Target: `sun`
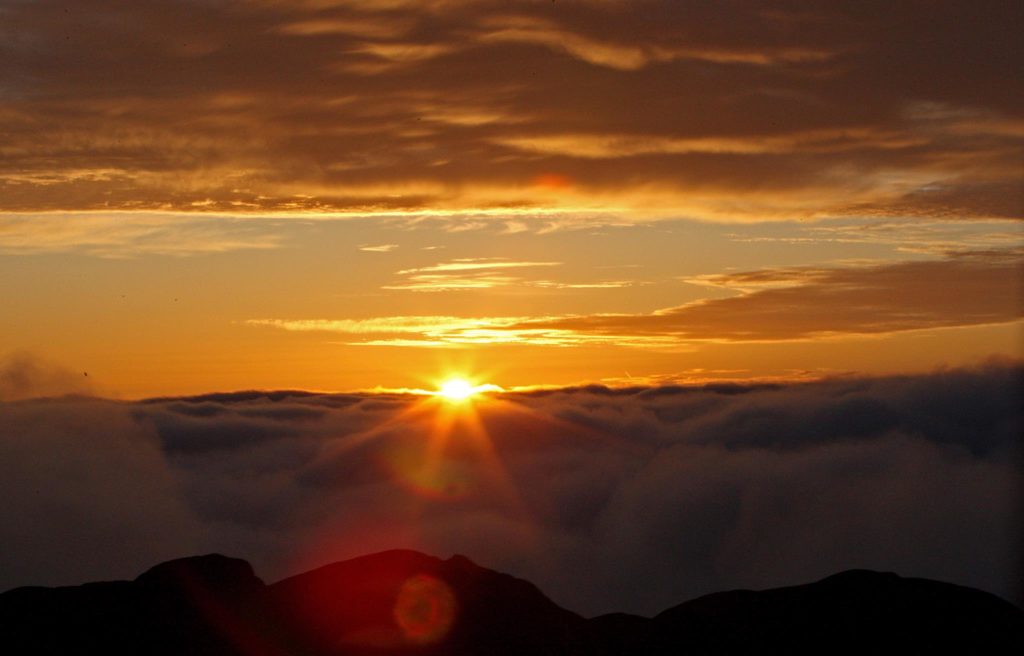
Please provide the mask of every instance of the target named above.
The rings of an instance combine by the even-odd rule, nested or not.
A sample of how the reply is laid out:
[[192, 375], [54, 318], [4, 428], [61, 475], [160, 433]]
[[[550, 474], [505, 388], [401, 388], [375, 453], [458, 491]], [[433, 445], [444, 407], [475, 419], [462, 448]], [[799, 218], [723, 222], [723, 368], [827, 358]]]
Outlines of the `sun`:
[[479, 389], [464, 379], [458, 378], [451, 378], [442, 383], [437, 393], [441, 397], [449, 401], [458, 402], [464, 401], [479, 393]]
[[476, 381], [458, 376], [452, 376], [440, 380], [436, 390], [426, 393], [454, 405], [467, 403], [481, 399], [491, 393], [498, 393], [506, 391], [501, 387], [490, 383], [480, 384]]

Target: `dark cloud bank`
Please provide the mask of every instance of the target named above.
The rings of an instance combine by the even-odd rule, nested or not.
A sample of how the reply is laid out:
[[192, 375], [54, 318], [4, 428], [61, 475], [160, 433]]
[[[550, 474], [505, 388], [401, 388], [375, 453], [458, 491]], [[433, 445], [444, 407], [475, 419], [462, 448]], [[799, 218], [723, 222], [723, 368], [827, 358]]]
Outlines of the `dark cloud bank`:
[[1019, 602], [1021, 392], [1024, 370], [1019, 364], [995, 363], [979, 368], [891, 378], [847, 379], [795, 385], [676, 387], [617, 390], [595, 387], [506, 395], [478, 413], [494, 451], [457, 421], [435, 477], [421, 474], [434, 410], [412, 407], [416, 399], [390, 395], [329, 395], [294, 392], [215, 394], [199, 397], [128, 402], [72, 397], [0, 403], [0, 495], [5, 501], [0, 533], [0, 589], [25, 584], [65, 584], [95, 579], [132, 577], [157, 560], [213, 550], [246, 557], [268, 581], [316, 564], [391, 547], [414, 547], [443, 556], [456, 552], [534, 581], [558, 602], [587, 614], [619, 609], [647, 614], [703, 593], [737, 587], [765, 587], [805, 581], [847, 568], [864, 567], [940, 579], [993, 591]]
[[242, 211], [468, 209], [561, 206], [659, 208], [680, 215], [743, 220], [849, 215], [967, 218], [1021, 218], [1020, 160], [1024, 138], [1020, 85], [1022, 3], [1006, 0], [971, 3], [949, 1], [697, 2], [679, 0], [459, 1], [101, 0], [0, 2], [0, 211], [148, 209]]

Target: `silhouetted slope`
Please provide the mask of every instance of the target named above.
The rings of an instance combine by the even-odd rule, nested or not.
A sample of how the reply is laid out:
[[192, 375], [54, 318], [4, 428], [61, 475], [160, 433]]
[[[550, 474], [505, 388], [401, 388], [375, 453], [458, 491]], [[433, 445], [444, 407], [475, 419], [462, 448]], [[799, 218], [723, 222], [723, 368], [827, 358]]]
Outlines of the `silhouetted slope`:
[[[282, 581], [269, 588], [277, 612], [302, 647], [317, 652], [330, 652], [330, 645], [342, 645], [348, 653], [378, 653], [381, 648], [427, 654], [586, 654], [601, 653], [590, 640], [587, 620], [552, 603], [531, 583], [477, 566], [461, 555], [445, 561], [412, 551], [390, 551], [330, 565]], [[403, 622], [397, 601], [413, 581], [411, 614], [422, 612], [425, 616]], [[431, 641], [431, 634], [441, 636]]]
[[34, 587], [15, 589], [0, 595], [1, 649], [11, 648], [8, 653], [43, 654], [191, 654], [204, 655], [242, 653], [235, 643], [244, 640], [245, 619], [262, 606], [265, 587], [246, 561], [217, 555], [208, 555], [167, 562], [152, 568], [131, 582], [108, 582], [50, 589]]
[[1024, 653], [1024, 612], [991, 594], [949, 584], [865, 571], [844, 572], [815, 583], [758, 592], [736, 591], [712, 594], [677, 606], [651, 618], [616, 613], [587, 620], [554, 604], [529, 582], [477, 566], [461, 555], [445, 561], [412, 551], [391, 551], [333, 564], [265, 586], [245, 561], [213, 555], [182, 559], [158, 565], [131, 582], [112, 582], [60, 588], [19, 588], [0, 595], [0, 651], [13, 654], [168, 654], [273, 656], [362, 655], [463, 655], [626, 654], [639, 656], [671, 654]]
[[658, 642], [669, 647], [685, 647], [690, 654], [742, 654], [765, 653], [768, 645], [772, 653], [930, 653], [1024, 653], [1024, 612], [994, 595], [965, 587], [923, 579], [904, 578], [892, 574], [853, 569], [810, 584], [759, 591], [734, 591], [710, 594], [662, 612], [653, 619]]
[[662, 653], [662, 647], [667, 644], [657, 630], [655, 622], [650, 618], [624, 613], [611, 613], [593, 618], [589, 621], [592, 638], [604, 647], [608, 653], [625, 655]]

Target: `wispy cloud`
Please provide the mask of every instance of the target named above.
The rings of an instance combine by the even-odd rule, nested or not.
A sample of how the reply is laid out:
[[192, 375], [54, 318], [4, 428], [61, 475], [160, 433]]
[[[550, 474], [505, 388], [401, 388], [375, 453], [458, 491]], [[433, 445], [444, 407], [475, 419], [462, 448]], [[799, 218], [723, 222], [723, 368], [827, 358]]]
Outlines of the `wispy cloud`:
[[27, 351], [17, 351], [10, 353], [0, 353], [0, 402], [37, 397], [54, 397], [73, 394], [85, 395], [95, 393], [95, 387], [88, 376], [88, 372], [78, 372], [40, 358]]
[[432, 265], [401, 270], [396, 273], [405, 280], [383, 286], [384, 289], [424, 292], [433, 292], [512, 287], [529, 287], [539, 289], [607, 289], [631, 286], [635, 281], [623, 280], [569, 281], [534, 278], [506, 273], [510, 269], [527, 269], [562, 266], [562, 262], [544, 261], [519, 261], [502, 258], [458, 258]]
[[346, 343], [373, 345], [422, 346], [507, 344], [516, 343], [543, 346], [607, 345], [674, 350], [690, 348], [701, 342], [769, 342], [886, 334], [906, 331], [1006, 323], [1024, 319], [1019, 279], [1024, 266], [1024, 255], [1018, 250], [961, 252], [942, 259], [836, 267], [791, 267], [700, 276], [690, 281], [738, 291], [736, 296], [698, 301], [645, 314], [606, 314], [535, 317], [389, 317], [359, 320], [252, 320], [248, 323], [292, 330], [317, 330], [352, 334], [379, 333], [382, 338]]
[[564, 289], [611, 289], [627, 287], [637, 284], [634, 280], [619, 280], [588, 282], [578, 282], [574, 283], [549, 280], [537, 280], [531, 281], [530, 285], [541, 288]]
[[369, 252], [388, 253], [398, 248], [398, 244], [381, 244], [377, 245], [363, 245], [359, 246], [359, 251]]
[[[250, 319], [245, 322], [253, 326], [262, 326], [297, 332], [322, 332], [343, 334], [364, 337], [343, 342], [348, 345], [369, 346], [392, 346], [434, 348], [441, 347], [453, 348], [507, 344], [525, 344], [537, 346], [554, 346], [609, 345], [671, 348], [679, 345], [674, 338], [654, 335], [600, 334], [554, 328], [529, 328], [529, 322], [557, 321], [561, 318], [514, 317], [393, 316], [355, 320], [349, 319]], [[365, 335], [380, 335], [368, 339]]]
[[737, 232], [730, 235], [734, 241], [761, 243], [795, 243], [874, 244], [891, 246], [899, 252], [940, 256], [951, 252], [1016, 248], [1024, 242], [1024, 236], [1020, 222], [1015, 220], [975, 221], [967, 222], [955, 220], [925, 220], [913, 221], [890, 219], [886, 220], [828, 221], [799, 228], [795, 233], [784, 236], [756, 235], [749, 232]]
[[561, 262], [533, 261], [517, 261], [504, 258], [458, 258], [449, 261], [427, 266], [400, 270], [395, 274], [405, 279], [382, 287], [386, 289], [422, 292], [434, 292], [490, 288], [531, 284], [521, 276], [510, 275], [502, 272], [512, 269], [561, 266]]
[[520, 328], [569, 330], [589, 334], [612, 334], [673, 336], [682, 341], [754, 342], [822, 338], [1013, 322], [1024, 318], [1019, 280], [1024, 267], [1024, 255], [1018, 250], [962, 252], [943, 259], [842, 267], [801, 267], [720, 274], [698, 278], [697, 282], [745, 291], [738, 296], [700, 301], [647, 314], [616, 314], [568, 317], [563, 319], [532, 321], [512, 327]]
[[12, 255], [46, 253], [73, 252], [108, 258], [121, 258], [147, 254], [180, 256], [250, 249], [270, 249], [280, 247], [285, 239], [273, 220], [243, 220], [233, 217], [132, 213], [91, 213], [79, 214], [0, 215], [0, 253]]
[[508, 325], [528, 319], [524, 317], [486, 318], [469, 318], [449, 316], [392, 316], [361, 319], [318, 319], [296, 320], [268, 319], [250, 319], [245, 322], [252, 325], [268, 326], [291, 331], [310, 332], [335, 332], [355, 334], [372, 334], [376, 333], [397, 334], [411, 333], [418, 334], [443, 334], [448, 332], [490, 327], [497, 325]]
[[457, 272], [532, 267], [560, 266], [561, 262], [547, 262], [513, 261], [502, 258], [460, 258], [454, 260], [424, 267], [408, 269], [398, 271], [398, 275], [410, 275], [433, 272]]

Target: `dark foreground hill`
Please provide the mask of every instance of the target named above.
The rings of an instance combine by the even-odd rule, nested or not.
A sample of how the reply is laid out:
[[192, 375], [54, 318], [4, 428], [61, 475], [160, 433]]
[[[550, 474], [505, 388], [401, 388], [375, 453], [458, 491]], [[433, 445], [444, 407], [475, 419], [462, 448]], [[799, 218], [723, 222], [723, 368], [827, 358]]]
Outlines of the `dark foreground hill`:
[[554, 604], [529, 582], [477, 566], [460, 555], [444, 561], [412, 551], [390, 551], [330, 565], [266, 586], [245, 561], [212, 554], [160, 564], [130, 582], [108, 582], [58, 588], [19, 588], [0, 595], [0, 651], [9, 654], [159, 654], [280, 656], [287, 655], [527, 655], [798, 654], [931, 653], [1024, 654], [1024, 611], [988, 593], [949, 584], [867, 571], [848, 571], [811, 584], [760, 591], [719, 592], [671, 608], [651, 619], [618, 613], [587, 620]]

